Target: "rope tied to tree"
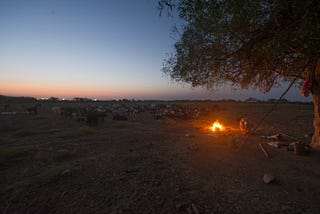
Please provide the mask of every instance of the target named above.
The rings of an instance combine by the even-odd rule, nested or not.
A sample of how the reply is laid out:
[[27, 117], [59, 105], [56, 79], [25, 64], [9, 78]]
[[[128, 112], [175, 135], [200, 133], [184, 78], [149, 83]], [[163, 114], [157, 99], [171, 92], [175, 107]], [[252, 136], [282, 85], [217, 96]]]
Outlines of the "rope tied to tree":
[[301, 75], [304, 72], [308, 65], [308, 60], [307, 62], [299, 73], [296, 75], [287, 88], [281, 95], [277, 100], [269, 111], [267, 111], [254, 128], [248, 133], [244, 139], [240, 144], [239, 147], [242, 147], [247, 141], [251, 134], [252, 135], [253, 135], [257, 129], [268, 116], [273, 112], [276, 107], [280, 102], [282, 99], [290, 89], [296, 81]]

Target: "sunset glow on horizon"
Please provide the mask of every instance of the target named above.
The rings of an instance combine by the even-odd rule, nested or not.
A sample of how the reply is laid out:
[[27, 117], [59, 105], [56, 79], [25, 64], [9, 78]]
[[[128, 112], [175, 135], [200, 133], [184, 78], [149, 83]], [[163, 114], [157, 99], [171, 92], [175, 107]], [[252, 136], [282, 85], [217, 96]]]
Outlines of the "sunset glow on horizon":
[[[76, 86], [61, 85], [57, 86], [43, 83], [33, 84], [26, 84], [28, 83], [21, 84], [1, 83], [0, 88], [2, 95], [15, 96], [29, 96], [37, 98], [46, 97], [55, 97], [62, 98], [71, 99], [75, 97], [82, 97], [102, 99], [124, 99], [128, 98], [133, 99], [162, 99], [160, 100], [169, 99], [183, 99], [186, 97], [184, 89], [173, 85], [169, 85], [165, 88], [158, 87], [152, 86], [142, 86], [139, 88], [126, 88], [124, 87], [100, 88]], [[191, 90], [189, 93], [190, 96], [194, 96], [196, 98], [203, 93], [201, 90]], [[193, 97], [187, 97], [187, 99], [191, 99]], [[204, 99], [204, 97], [200, 97], [199, 99]]]

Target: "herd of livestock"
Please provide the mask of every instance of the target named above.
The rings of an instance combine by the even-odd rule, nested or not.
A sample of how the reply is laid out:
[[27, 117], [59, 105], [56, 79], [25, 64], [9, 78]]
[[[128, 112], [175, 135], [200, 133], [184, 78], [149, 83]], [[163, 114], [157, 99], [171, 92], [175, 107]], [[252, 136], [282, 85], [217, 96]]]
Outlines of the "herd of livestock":
[[[198, 117], [207, 115], [220, 109], [218, 105], [201, 105], [193, 103], [173, 103], [169, 104], [165, 103], [116, 103], [112, 102], [110, 103], [100, 103], [97, 105], [88, 104], [78, 105], [66, 105], [62, 104], [47, 108], [46, 110], [57, 115], [75, 120], [79, 122], [84, 122], [91, 126], [95, 126], [96, 125], [107, 117], [117, 120], [127, 121], [128, 120], [136, 120], [138, 114], [143, 113], [148, 113], [153, 115], [154, 119], [159, 120], [167, 118], [185, 120], [198, 118]], [[13, 111], [10, 105], [6, 105], [2, 108], [1, 115], [7, 115], [24, 114], [37, 115], [43, 107], [41, 104], [37, 104], [27, 107], [22, 107], [23, 111]]]
[[204, 115], [218, 109], [215, 109], [219, 106], [204, 107], [200, 107], [196, 105], [170, 104], [114, 104], [96, 105], [89, 105], [81, 107], [71, 107], [55, 106], [50, 109], [56, 114], [59, 114], [67, 118], [70, 118], [80, 122], [82, 121], [92, 126], [97, 125], [100, 121], [104, 121], [105, 117], [112, 115], [111, 116], [113, 120], [120, 120], [124, 121], [129, 120], [135, 120], [137, 114], [145, 112], [148, 112], [154, 115], [154, 118], [158, 120], [166, 118], [179, 119], [185, 120], [198, 118], [200, 115]]

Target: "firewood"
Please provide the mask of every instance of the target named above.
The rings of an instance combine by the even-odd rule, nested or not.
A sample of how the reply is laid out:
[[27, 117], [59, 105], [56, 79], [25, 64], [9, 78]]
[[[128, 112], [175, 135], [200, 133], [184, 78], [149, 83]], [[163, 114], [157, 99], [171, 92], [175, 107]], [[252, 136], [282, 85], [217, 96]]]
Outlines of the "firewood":
[[268, 153], [264, 148], [262, 144], [260, 142], [259, 146], [263, 152], [265, 156], [265, 157], [269, 159], [270, 157]]
[[195, 214], [199, 214], [199, 212], [195, 205], [192, 203], [191, 206], [192, 209]]

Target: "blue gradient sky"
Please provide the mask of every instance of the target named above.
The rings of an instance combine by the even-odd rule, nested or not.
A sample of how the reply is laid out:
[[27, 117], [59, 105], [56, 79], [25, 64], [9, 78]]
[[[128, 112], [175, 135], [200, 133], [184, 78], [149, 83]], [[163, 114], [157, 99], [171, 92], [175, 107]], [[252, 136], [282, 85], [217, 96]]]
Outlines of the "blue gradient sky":
[[[278, 97], [283, 89], [279, 88], [266, 95], [251, 90], [247, 91], [233, 90], [228, 87], [224, 87], [212, 93], [202, 89], [192, 89], [190, 85], [174, 83], [160, 71], [163, 60], [168, 52], [172, 51], [175, 40], [172, 36], [171, 29], [177, 20], [166, 16], [159, 17], [156, 7], [157, 0], [46, 0], [0, 0], [0, 75], [0, 94], [4, 95], [46, 97], [51, 96], [69, 98], [78, 96], [105, 99], [131, 98], [140, 99], [245, 99], [252, 96], [262, 99]], [[287, 99], [309, 101], [301, 96], [299, 90], [295, 89], [288, 94]]]

